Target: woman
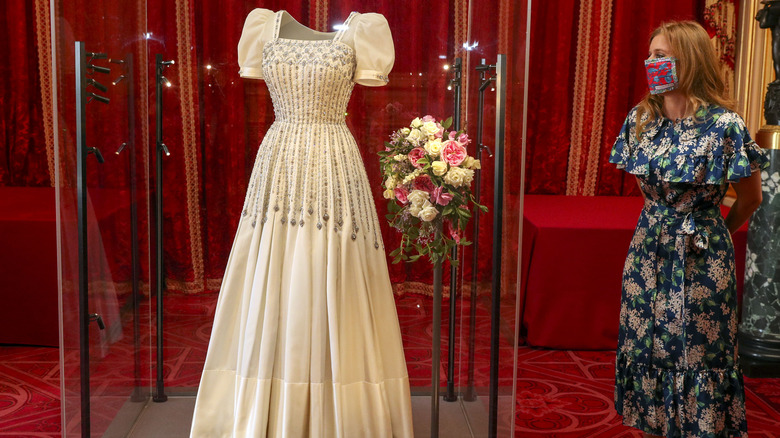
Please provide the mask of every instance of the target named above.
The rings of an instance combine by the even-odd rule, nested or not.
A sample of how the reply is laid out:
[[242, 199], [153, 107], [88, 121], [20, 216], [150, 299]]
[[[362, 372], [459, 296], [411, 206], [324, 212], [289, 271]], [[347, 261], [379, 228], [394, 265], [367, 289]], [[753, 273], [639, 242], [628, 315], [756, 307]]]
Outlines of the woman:
[[[768, 163], [760, 148], [753, 142], [741, 118], [734, 112], [707, 32], [694, 21], [664, 23], [651, 34], [649, 56], [646, 63], [650, 93], [630, 112], [611, 152], [610, 161], [636, 177], [646, 200], [625, 262], [616, 368], [615, 406], [624, 424], [644, 431], [647, 436], [684, 437], [737, 437], [746, 435], [743, 380], [737, 361], [737, 306], [734, 252], [731, 236], [761, 203], [760, 169]], [[724, 221], [719, 206], [731, 182], [738, 196]]]

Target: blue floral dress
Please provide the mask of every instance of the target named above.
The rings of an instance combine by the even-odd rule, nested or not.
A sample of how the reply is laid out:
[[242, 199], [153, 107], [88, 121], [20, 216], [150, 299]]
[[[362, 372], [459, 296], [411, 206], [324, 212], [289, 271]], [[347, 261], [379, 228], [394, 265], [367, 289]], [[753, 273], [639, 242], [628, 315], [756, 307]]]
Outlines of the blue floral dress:
[[609, 161], [637, 177], [647, 200], [639, 218], [624, 267], [616, 369], [615, 406], [625, 425], [667, 437], [746, 437], [743, 378], [737, 362], [737, 305], [734, 248], [719, 207], [730, 182], [737, 181], [768, 165], [768, 159], [751, 138], [741, 118], [735, 113], [716, 106], [703, 107], [692, 117], [676, 122], [661, 117], [647, 125], [640, 139], [636, 134], [636, 107], [630, 112], [613, 147]]

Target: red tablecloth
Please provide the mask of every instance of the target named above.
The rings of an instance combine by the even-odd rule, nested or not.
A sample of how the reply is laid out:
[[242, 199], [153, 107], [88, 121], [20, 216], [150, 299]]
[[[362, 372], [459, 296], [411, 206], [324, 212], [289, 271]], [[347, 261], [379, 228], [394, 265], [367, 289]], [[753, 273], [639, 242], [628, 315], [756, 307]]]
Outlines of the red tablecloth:
[[55, 193], [53, 188], [26, 188], [5, 187], [0, 189], [0, 279], [0, 343], [26, 344], [55, 346], [59, 344], [56, 219], [55, 210]]
[[[622, 270], [629, 246], [643, 203], [642, 197], [585, 197], [526, 195], [524, 202], [521, 320], [521, 334], [528, 345], [564, 349], [614, 349], [617, 342]], [[734, 234], [737, 266], [738, 291], [741, 295], [744, 266], [747, 225]], [[723, 214], [728, 213], [728, 207], [722, 207]]]

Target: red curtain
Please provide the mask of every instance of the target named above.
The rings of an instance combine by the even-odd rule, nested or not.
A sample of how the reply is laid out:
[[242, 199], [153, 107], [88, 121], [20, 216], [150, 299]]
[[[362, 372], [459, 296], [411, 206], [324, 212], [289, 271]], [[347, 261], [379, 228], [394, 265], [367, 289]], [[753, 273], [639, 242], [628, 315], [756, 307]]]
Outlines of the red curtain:
[[0, 47], [0, 74], [4, 80], [0, 84], [0, 186], [51, 186], [44, 132], [36, 33], [36, 24], [34, 3], [30, 1], [7, 1], [0, 4], [0, 10], [5, 19], [0, 34], [3, 43]]
[[[95, 5], [85, 1], [58, 3], [58, 88], [61, 149], [73, 148], [73, 40], [87, 40], [90, 50], [135, 56], [134, 85], [137, 89], [133, 96], [117, 87], [110, 89], [111, 105], [103, 108], [92, 102], [87, 111], [100, 115], [102, 123], [91, 125], [88, 135], [110, 160], [107, 166], [90, 165], [91, 187], [124, 190], [129, 184], [128, 156], [111, 154], [132, 132], [138, 146], [154, 144], [154, 53], [177, 62], [164, 73], [174, 85], [165, 91], [164, 139], [172, 154], [165, 158], [165, 269], [169, 288], [189, 292], [218, 289], [258, 145], [274, 116], [265, 84], [237, 77], [236, 47], [246, 15], [255, 7], [287, 10], [304, 24], [326, 30], [344, 19], [351, 10], [380, 12], [386, 16], [394, 33], [397, 59], [387, 88], [356, 87], [349, 107], [347, 120], [361, 150], [381, 218], [385, 212], [376, 153], [387, 135], [416, 116], [428, 114], [444, 118], [452, 114], [452, 95], [444, 91], [450, 76], [441, 67], [458, 55], [467, 61], [464, 79], [464, 109], [472, 136], [475, 132], [477, 74], [472, 71], [481, 58], [494, 63], [496, 53], [508, 53], [510, 62], [509, 117], [507, 131], [505, 212], [518, 211], [520, 151], [522, 132], [523, 86], [526, 3], [501, 0], [473, 6], [469, 34], [467, 1], [430, 2], [419, 0], [392, 2], [388, 0], [328, 2], [323, 0], [232, 2], [180, 0], [168, 2], [127, 2]], [[580, 0], [532, 3], [526, 169], [528, 193], [564, 194], [572, 114], [583, 105], [573, 101], [573, 75], [578, 58], [576, 43]], [[0, 185], [48, 185], [49, 181], [43, 135], [32, 7], [25, 2], [10, 2], [4, 5], [6, 17], [25, 17], [7, 20], [4, 71], [6, 78], [2, 98], [4, 138], [0, 146]], [[636, 194], [633, 181], [606, 163], [612, 140], [627, 112], [644, 94], [643, 64], [649, 32], [663, 20], [700, 18], [704, 0], [661, 0], [654, 2], [614, 1], [603, 128], [597, 195]], [[492, 212], [481, 216], [479, 279], [489, 279]], [[391, 278], [395, 282], [429, 282], [429, 275], [417, 265], [391, 265]], [[494, 93], [487, 91], [483, 144], [493, 144]], [[484, 156], [482, 202], [491, 206], [493, 171], [491, 158]], [[148, 181], [153, 175], [153, 148], [139, 153], [138, 181]], [[121, 251], [112, 259], [121, 282], [127, 275], [127, 256]], [[385, 245], [391, 248], [399, 236], [382, 222]], [[466, 39], [480, 44], [467, 58], [460, 47]], [[122, 237], [130, 222], [126, 218], [111, 226]], [[154, 180], [139, 201], [153, 200]], [[148, 211], [141, 211], [142, 229], [147, 226]], [[108, 245], [127, 244], [125, 236]], [[465, 265], [464, 277], [469, 278], [472, 269]], [[408, 13], [425, 9], [425, 14]]]
[[[573, 97], [575, 64], [579, 62], [593, 62], [578, 55], [576, 45], [580, 0], [562, 0], [554, 2], [532, 2], [531, 39], [527, 152], [527, 194], [565, 194], [573, 112], [581, 110], [585, 102], [575, 102]], [[628, 112], [646, 93], [643, 61], [646, 57], [650, 32], [663, 21], [691, 19], [701, 21], [704, 0], [659, 0], [650, 2], [614, 1], [612, 12], [612, 28], [609, 55], [606, 99], [599, 158], [597, 195], [620, 195], [639, 194], [634, 179], [610, 165], [607, 161], [614, 139]]]

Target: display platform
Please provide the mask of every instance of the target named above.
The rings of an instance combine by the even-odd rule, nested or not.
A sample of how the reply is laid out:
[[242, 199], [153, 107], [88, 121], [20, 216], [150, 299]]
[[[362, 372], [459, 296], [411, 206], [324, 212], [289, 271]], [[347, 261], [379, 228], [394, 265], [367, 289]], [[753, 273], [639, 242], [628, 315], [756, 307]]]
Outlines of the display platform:
[[[622, 272], [629, 245], [644, 201], [642, 197], [623, 197], [597, 196], [593, 197], [526, 195], [524, 201], [521, 302], [521, 336], [529, 346], [563, 349], [584, 350], [615, 349], [617, 344]], [[735, 247], [738, 293], [741, 298], [744, 273], [747, 225], [744, 225], [733, 237]], [[724, 217], [730, 208], [721, 206]]]

